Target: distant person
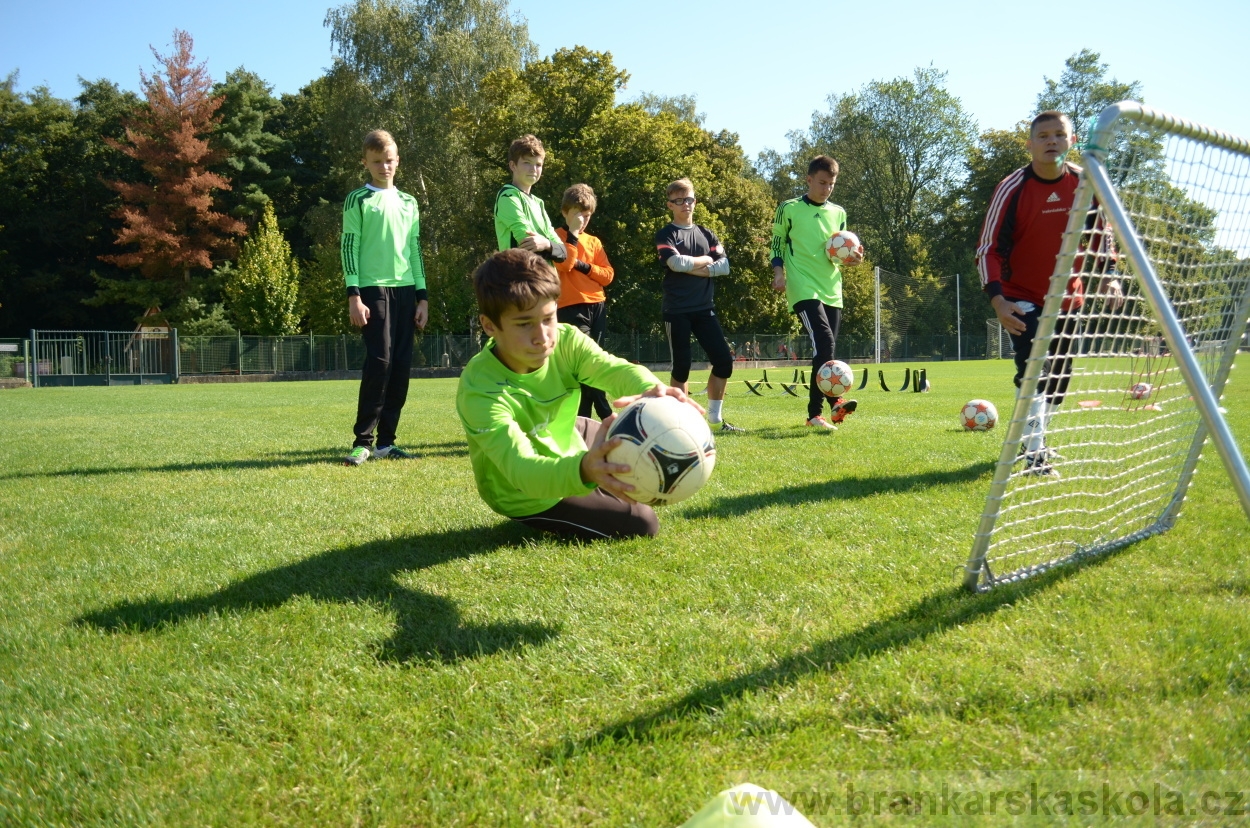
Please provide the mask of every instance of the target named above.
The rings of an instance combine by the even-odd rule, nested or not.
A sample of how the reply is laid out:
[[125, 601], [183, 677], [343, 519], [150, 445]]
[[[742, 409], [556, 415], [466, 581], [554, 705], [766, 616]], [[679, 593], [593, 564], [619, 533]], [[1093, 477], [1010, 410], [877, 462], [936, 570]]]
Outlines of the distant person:
[[393, 186], [400, 158], [394, 138], [385, 130], [375, 130], [365, 135], [363, 163], [371, 181], [348, 195], [344, 203], [341, 254], [351, 324], [361, 329], [366, 352], [358, 398], [354, 445], [343, 464], [357, 467], [371, 458], [410, 459], [416, 456], [395, 445], [398, 422], [407, 397], [416, 328], [424, 329], [428, 318], [428, 298], [419, 237], [419, 216], [417, 199]]
[[684, 177], [669, 184], [666, 192], [667, 206], [673, 220], [657, 232], [655, 239], [658, 259], [664, 268], [662, 312], [672, 360], [671, 379], [674, 386], [688, 393], [688, 378], [692, 362], [691, 335], [699, 344], [711, 360], [711, 373], [707, 386], [709, 423], [721, 425], [720, 432], [741, 434], [745, 429], [732, 425], [723, 418], [723, 402], [728, 379], [732, 376], [734, 357], [715, 313], [714, 302], [715, 278], [729, 274], [729, 261], [719, 240], [712, 231], [693, 222], [693, 212], [696, 201], [694, 184]]
[[[782, 202], [775, 213], [771, 245], [774, 290], [785, 291], [787, 301], [807, 332], [814, 350], [805, 425], [831, 431], [857, 408], [857, 401], [841, 398], [826, 398], [817, 385], [819, 368], [834, 358], [843, 308], [842, 267], [827, 254], [827, 243], [833, 234], [846, 229], [846, 211], [830, 200], [839, 172], [838, 161], [823, 154], [811, 160], [806, 177], [808, 192], [802, 196]], [[863, 260], [862, 244], [847, 263], [853, 265]], [[826, 399], [830, 407], [830, 418], [822, 416]]]
[[[586, 228], [597, 207], [597, 199], [592, 188], [585, 184], [574, 184], [562, 196], [561, 211], [566, 226], [556, 230], [557, 237], [565, 246], [567, 257], [554, 265], [561, 281], [561, 292], [558, 302], [557, 321], [573, 325], [600, 345], [606, 328], [605, 295], [604, 289], [614, 279], [614, 270], [599, 239], [587, 232]], [[579, 416], [588, 418], [593, 410], [601, 420], [611, 415], [612, 410], [602, 390], [583, 384]]]
[[582, 382], [604, 389], [622, 405], [639, 396], [672, 396], [689, 403], [683, 391], [662, 385], [648, 369], [607, 353], [573, 326], [557, 322], [557, 302], [562, 289], [553, 267], [530, 250], [514, 249], [496, 253], [475, 271], [474, 284], [483, 329], [491, 336], [486, 347], [468, 362], [459, 380], [456, 407], [468, 440], [470, 458], [479, 494], [493, 511], [534, 528], [584, 539], [656, 535], [659, 525], [653, 508], [630, 500], [631, 487], [614, 476], [630, 467], [607, 461], [607, 454], [620, 440], [603, 441], [612, 418], [602, 423], [577, 415]]
[[[1015, 386], [1021, 385], [1079, 181], [1081, 169], [1065, 160], [1077, 137], [1067, 114], [1051, 110], [1038, 114], [1032, 121], [1026, 146], [1032, 161], [997, 184], [985, 219], [976, 254], [981, 283], [1003, 328], [1010, 334], [1015, 354]], [[1021, 449], [1026, 474], [1057, 477], [1045, 439], [1048, 420], [1063, 402], [1071, 374], [1070, 347], [1081, 332], [1079, 310], [1085, 302], [1083, 278], [1074, 275], [1069, 282], [1038, 384], [1038, 392], [1030, 404]], [[1096, 291], [1108, 296], [1111, 309], [1118, 310], [1124, 302], [1121, 284], [1107, 273], [1115, 257], [1114, 245], [1091, 213], [1085, 227], [1093, 246], [1076, 264], [1102, 274]]]
[[564, 261], [567, 255], [563, 244], [556, 235], [542, 200], [532, 193], [532, 188], [541, 178], [545, 156], [543, 144], [536, 136], [527, 134], [513, 141], [509, 149], [509, 168], [512, 173], [512, 182], [503, 186], [497, 194], [494, 207], [494, 224], [499, 250], [522, 248], [538, 254], [550, 261]]

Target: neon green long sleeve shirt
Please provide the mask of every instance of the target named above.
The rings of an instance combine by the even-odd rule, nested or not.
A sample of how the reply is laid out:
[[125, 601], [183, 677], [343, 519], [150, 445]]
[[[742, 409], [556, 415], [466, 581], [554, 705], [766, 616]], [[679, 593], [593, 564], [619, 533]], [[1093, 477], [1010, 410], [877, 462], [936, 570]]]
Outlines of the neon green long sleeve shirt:
[[348, 294], [358, 293], [360, 287], [397, 287], [415, 285], [419, 292], [427, 289], [419, 237], [419, 213], [416, 198], [395, 188], [381, 189], [368, 185], [349, 193], [344, 204], [341, 244], [341, 262]]
[[586, 494], [595, 488], [581, 481], [580, 462], [587, 448], [575, 427], [583, 382], [605, 390], [610, 398], [644, 393], [659, 382], [648, 369], [607, 353], [572, 325], [560, 324], [555, 350], [541, 369], [524, 375], [511, 371], [494, 355], [494, 339], [489, 340], [485, 349], [470, 360], [460, 378], [457, 395], [457, 410], [468, 440], [470, 458], [479, 494], [495, 512], [511, 517], [523, 517], [547, 510], [566, 497]]
[[829, 201], [820, 204], [810, 201], [805, 195], [780, 203], [775, 214], [771, 245], [772, 264], [785, 266], [787, 302], [792, 309], [797, 302], [809, 299], [818, 299], [824, 304], [833, 307], [842, 307], [842, 276], [840, 267], [829, 259], [826, 250], [827, 241], [836, 232], [846, 229], [846, 214], [843, 208]]
[[[515, 248], [532, 232], [540, 235], [552, 242], [554, 246], [561, 244], [552, 225], [542, 200], [536, 196], [525, 193], [512, 184], [505, 184], [497, 195], [494, 208], [494, 222], [498, 247], [501, 251]], [[550, 259], [553, 254], [545, 252], [544, 257]]]

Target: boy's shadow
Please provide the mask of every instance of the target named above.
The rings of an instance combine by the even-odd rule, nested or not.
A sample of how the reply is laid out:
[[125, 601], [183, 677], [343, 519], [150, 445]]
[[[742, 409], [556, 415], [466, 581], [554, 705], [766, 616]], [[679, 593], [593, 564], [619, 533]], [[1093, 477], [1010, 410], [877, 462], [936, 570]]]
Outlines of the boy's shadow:
[[128, 601], [82, 615], [74, 621], [113, 632], [145, 632], [206, 615], [231, 612], [251, 612], [274, 608], [302, 595], [319, 601], [371, 603], [387, 607], [396, 617], [396, 630], [391, 637], [378, 645], [377, 658], [389, 662], [430, 661], [449, 662], [543, 643], [559, 633], [558, 628], [539, 623], [518, 620], [485, 624], [463, 623], [455, 601], [400, 585], [395, 575], [481, 554], [518, 542], [526, 535], [524, 529], [509, 522], [491, 527], [452, 530], [428, 535], [374, 541], [361, 546], [330, 551], [240, 580], [214, 592], [181, 599]]

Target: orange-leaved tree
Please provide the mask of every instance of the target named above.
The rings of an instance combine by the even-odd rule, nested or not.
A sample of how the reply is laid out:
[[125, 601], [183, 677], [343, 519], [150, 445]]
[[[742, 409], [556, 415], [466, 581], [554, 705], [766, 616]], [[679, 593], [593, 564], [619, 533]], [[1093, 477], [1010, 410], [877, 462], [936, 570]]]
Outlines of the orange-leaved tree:
[[136, 269], [142, 278], [129, 280], [100, 278], [101, 289], [96, 302], [123, 301], [144, 308], [161, 306], [172, 322], [202, 306], [205, 279], [217, 263], [235, 254], [234, 237], [245, 234], [245, 224], [214, 208], [214, 191], [231, 189], [228, 180], [207, 169], [223, 157], [209, 142], [222, 98], [211, 94], [212, 81], [203, 63], [194, 63], [192, 36], [185, 31], [174, 30], [173, 52], [165, 57], [152, 48], [159, 65], [153, 76], [140, 72], [146, 103], [127, 124], [124, 141], [108, 141], [117, 150], [141, 163], [147, 180], [107, 182], [124, 200], [116, 215], [123, 221], [115, 242], [126, 252], [100, 257], [126, 269]]

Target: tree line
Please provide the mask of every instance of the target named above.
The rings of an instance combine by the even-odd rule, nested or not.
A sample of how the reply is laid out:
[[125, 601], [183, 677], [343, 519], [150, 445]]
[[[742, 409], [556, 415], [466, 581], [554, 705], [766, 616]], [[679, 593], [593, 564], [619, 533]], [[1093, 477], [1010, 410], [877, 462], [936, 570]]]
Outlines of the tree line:
[[[134, 94], [107, 80], [83, 81], [76, 99], [58, 100], [45, 87], [18, 94], [16, 72], [0, 83], [0, 336], [22, 336], [30, 329], [128, 329], [151, 307], [184, 334], [348, 332], [338, 244], [342, 198], [363, 182], [360, 140], [369, 129], [386, 128], [396, 137], [402, 159], [396, 184], [419, 199], [431, 317], [428, 331], [463, 333], [477, 314], [468, 275], [493, 249], [492, 202], [508, 175], [506, 147], [520, 133], [538, 134], [549, 151], [543, 178], [535, 188], [556, 219], [562, 190], [579, 180], [594, 187], [600, 202], [590, 230], [601, 238], [618, 274], [609, 292], [609, 330], [651, 332], [660, 328], [660, 273], [651, 239], [668, 218], [662, 202], [664, 184], [681, 176], [694, 180], [700, 200], [694, 216], [723, 239], [735, 270], [718, 286], [718, 306], [725, 329], [786, 333], [796, 325], [781, 296], [772, 291], [768, 252], [775, 204], [805, 191], [805, 164], [816, 153], [832, 154], [842, 165], [835, 198], [866, 245], [869, 261], [846, 272], [843, 335], [868, 339], [873, 328], [872, 266], [909, 276], [919, 289], [945, 275], [961, 275], [964, 321], [993, 317], [979, 290], [973, 256], [982, 218], [996, 182], [1026, 161], [1027, 121], [981, 132], [934, 66], [830, 96], [808, 126], [788, 133], [789, 149], [747, 157], [733, 132], [708, 130], [692, 96], [641, 95], [620, 101], [629, 76], [607, 53], [576, 46], [541, 57], [505, 0], [358, 0], [329, 10], [326, 20], [336, 57], [328, 71], [295, 93], [276, 95], [266, 81], [241, 66], [215, 82], [195, 57], [191, 34], [179, 31]], [[1112, 80], [1098, 54], [1086, 49], [1067, 60], [1058, 79], [1044, 78], [1036, 108], [1069, 111], [1080, 131], [1107, 103], [1141, 94], [1140, 85]], [[912, 324], [913, 334], [954, 334], [954, 284], [950, 279]]]

